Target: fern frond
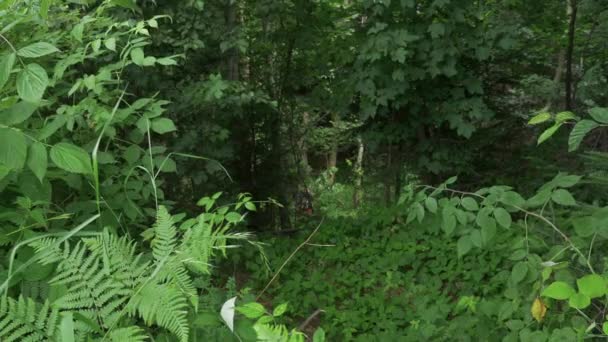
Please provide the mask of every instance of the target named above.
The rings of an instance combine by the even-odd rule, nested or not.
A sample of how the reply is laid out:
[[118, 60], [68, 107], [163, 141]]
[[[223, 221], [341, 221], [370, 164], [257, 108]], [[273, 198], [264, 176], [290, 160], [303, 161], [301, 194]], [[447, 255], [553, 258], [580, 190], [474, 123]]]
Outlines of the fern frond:
[[51, 308], [47, 300], [41, 307], [35, 302], [28, 298], [21, 297], [17, 300], [7, 297], [3, 297], [0, 301], [0, 341], [6, 342], [32, 340], [33, 341], [52, 340], [56, 333], [59, 321], [59, 311], [55, 308]]
[[126, 341], [133, 342], [140, 342], [144, 341], [148, 338], [145, 333], [140, 327], [134, 326], [119, 328], [112, 331], [109, 335], [110, 340], [114, 342], [122, 342]]
[[154, 230], [155, 236], [152, 242], [153, 248], [153, 257], [158, 261], [165, 262], [174, 251], [176, 246], [176, 230], [171, 216], [164, 206], [160, 206], [158, 210], [155, 224], [153, 228]]
[[189, 333], [188, 320], [188, 306], [185, 298], [182, 293], [178, 288], [164, 284], [149, 283], [142, 288], [132, 299], [129, 305], [128, 310], [132, 316], [136, 311], [143, 320], [148, 324], [156, 323], [158, 325], [165, 328], [176, 335], [182, 342], [187, 342]]

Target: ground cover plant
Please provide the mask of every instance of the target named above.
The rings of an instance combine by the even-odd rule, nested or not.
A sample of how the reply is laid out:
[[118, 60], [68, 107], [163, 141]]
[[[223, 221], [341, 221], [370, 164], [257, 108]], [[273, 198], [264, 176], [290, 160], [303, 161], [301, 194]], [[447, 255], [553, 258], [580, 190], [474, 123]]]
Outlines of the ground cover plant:
[[608, 65], [608, 5], [604, 0], [496, 1], [466, 0], [181, 0], [0, 0], [0, 341], [455, 341], [565, 341], [604, 340], [608, 335], [607, 187]]

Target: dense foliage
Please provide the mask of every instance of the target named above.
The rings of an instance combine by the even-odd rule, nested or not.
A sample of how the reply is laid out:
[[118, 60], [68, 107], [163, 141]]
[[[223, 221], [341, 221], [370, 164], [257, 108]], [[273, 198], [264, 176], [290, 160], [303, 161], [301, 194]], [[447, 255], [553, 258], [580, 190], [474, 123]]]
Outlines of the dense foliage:
[[602, 0], [498, 1], [464, 0], [154, 0], [0, 0], [0, 341], [351, 341], [485, 340], [498, 341], [571, 341], [608, 338], [607, 200], [608, 52], [608, 3]]

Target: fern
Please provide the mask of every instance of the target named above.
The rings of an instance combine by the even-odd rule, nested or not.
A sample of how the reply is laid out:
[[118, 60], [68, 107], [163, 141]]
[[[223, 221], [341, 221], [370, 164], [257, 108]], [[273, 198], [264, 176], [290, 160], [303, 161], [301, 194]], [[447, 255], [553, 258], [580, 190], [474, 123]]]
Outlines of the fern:
[[31, 299], [22, 297], [16, 300], [4, 296], [0, 301], [0, 341], [6, 342], [19, 341], [32, 341], [53, 340], [56, 335], [59, 322], [59, 313], [57, 309], [51, 307], [47, 300], [41, 307]]
[[159, 262], [166, 262], [169, 257], [174, 251], [177, 243], [176, 240], [176, 231], [172, 219], [167, 210], [163, 205], [158, 210], [155, 224], [153, 228], [154, 228], [155, 237], [153, 241], [153, 257]]
[[134, 342], [139, 342], [146, 341], [147, 337], [144, 332], [140, 327], [134, 326], [125, 327], [113, 330], [109, 335], [110, 340], [114, 342], [121, 342], [125, 341]]
[[[37, 262], [44, 266], [51, 265], [55, 268], [44, 289], [34, 282], [22, 282], [23, 293], [34, 297], [18, 299], [4, 298], [0, 304], [0, 341], [54, 340], [59, 322], [58, 316], [60, 311], [71, 312], [77, 319], [74, 323], [75, 334], [80, 340], [97, 336], [114, 341], [144, 341], [147, 334], [136, 324], [140, 318], [146, 326], [156, 325], [172, 333], [182, 342], [187, 342], [191, 334], [189, 321], [190, 313], [198, 311], [199, 297], [190, 272], [210, 274], [210, 262], [216, 249], [225, 252], [228, 240], [246, 240], [249, 235], [227, 233], [228, 226], [224, 224], [223, 214], [211, 218], [200, 216], [189, 226], [181, 228], [185, 231], [180, 243], [173, 219], [165, 207], [160, 207], [153, 228], [152, 251], [147, 256], [138, 252], [138, 246], [126, 237], [117, 237], [106, 230], [92, 238], [83, 238], [76, 242], [62, 241], [55, 238], [43, 238], [30, 243], [36, 253]], [[38, 304], [32, 299], [39, 297], [47, 298], [48, 285], [68, 290], [52, 303]], [[266, 327], [289, 337], [287, 332], [275, 327]]]
[[180, 290], [172, 286], [151, 283], [145, 285], [133, 298], [129, 307], [130, 314], [137, 312], [148, 325], [155, 323], [174, 333], [181, 341], [187, 342], [189, 337], [187, 302]]

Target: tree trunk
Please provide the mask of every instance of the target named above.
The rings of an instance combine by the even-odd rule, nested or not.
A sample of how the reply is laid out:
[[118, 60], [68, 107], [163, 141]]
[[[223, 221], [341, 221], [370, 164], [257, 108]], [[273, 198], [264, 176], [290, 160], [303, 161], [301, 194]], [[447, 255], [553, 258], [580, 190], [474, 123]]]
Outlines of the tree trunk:
[[545, 107], [540, 111], [543, 112], [550, 111], [556, 99], [560, 99], [559, 98], [561, 78], [565, 67], [565, 57], [566, 53], [565, 49], [561, 49], [557, 56], [557, 67], [556, 67], [553, 79], [553, 83], [555, 86], [555, 91], [554, 98], [548, 98]]
[[[238, 1], [229, 1], [226, 8], [225, 13], [225, 17], [226, 25], [228, 29], [229, 35], [234, 35], [240, 20], [239, 16]], [[233, 47], [228, 52], [227, 64], [226, 79], [233, 81], [239, 81], [239, 64], [240, 62], [238, 49]]]
[[[330, 180], [329, 178], [330, 185], [333, 185], [335, 181], [335, 169], [337, 165], [338, 151], [338, 135], [336, 134], [330, 150], [328, 158], [327, 169], [330, 173]], [[331, 116], [332, 121], [332, 125], [337, 129], [340, 118], [338, 114], [334, 112]]]
[[568, 14], [569, 18], [568, 37], [568, 42], [566, 60], [566, 71], [565, 88], [566, 86], [565, 104], [566, 110], [573, 110], [574, 105], [573, 90], [573, 70], [572, 72], [573, 60], [574, 46], [576, 25], [577, 9], [577, 0], [568, 0]]
[[354, 185], [353, 204], [354, 208], [359, 208], [361, 204], [362, 198], [362, 188], [363, 168], [364, 146], [363, 141], [361, 135], [358, 135], [356, 139], [358, 147], [356, 159], [354, 169], [354, 174], [355, 178]]
[[391, 189], [392, 181], [390, 176], [391, 172], [392, 164], [392, 142], [389, 142], [387, 149], [387, 154], [386, 173], [384, 185], [384, 198], [386, 206], [390, 206], [392, 202], [391, 197]]
[[[305, 183], [309, 178], [309, 172], [308, 147], [306, 141], [306, 136], [303, 132], [299, 132], [300, 136], [299, 142], [300, 156], [300, 162], [303, 175]], [[304, 130], [307, 130], [310, 123], [310, 119], [309, 114], [306, 110], [302, 114], [302, 123]]]

